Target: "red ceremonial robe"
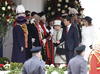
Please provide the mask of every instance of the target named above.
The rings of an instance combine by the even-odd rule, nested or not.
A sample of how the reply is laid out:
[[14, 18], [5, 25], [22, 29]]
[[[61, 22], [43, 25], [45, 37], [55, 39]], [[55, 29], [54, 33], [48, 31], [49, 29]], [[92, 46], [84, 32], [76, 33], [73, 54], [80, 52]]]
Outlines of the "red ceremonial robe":
[[44, 32], [42, 33], [44, 33], [43, 36], [45, 40], [46, 38], [46, 42], [44, 47], [45, 47], [46, 54], [47, 56], [46, 63], [49, 64], [54, 64], [54, 49], [52, 41], [53, 40], [49, 38], [51, 38], [47, 31], [46, 30], [45, 24], [41, 21], [40, 23], [39, 23], [42, 28]]

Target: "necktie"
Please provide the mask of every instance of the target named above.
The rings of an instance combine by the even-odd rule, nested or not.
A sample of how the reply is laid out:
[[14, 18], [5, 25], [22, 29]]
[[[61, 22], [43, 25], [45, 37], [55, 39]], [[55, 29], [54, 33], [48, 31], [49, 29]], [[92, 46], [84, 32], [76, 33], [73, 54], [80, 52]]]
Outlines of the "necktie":
[[68, 34], [68, 27], [66, 25], [66, 31]]

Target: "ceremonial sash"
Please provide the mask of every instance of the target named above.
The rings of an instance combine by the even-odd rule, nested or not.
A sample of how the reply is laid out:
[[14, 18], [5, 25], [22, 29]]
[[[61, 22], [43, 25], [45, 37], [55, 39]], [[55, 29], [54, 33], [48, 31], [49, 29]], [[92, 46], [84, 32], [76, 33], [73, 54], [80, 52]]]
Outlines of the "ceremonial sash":
[[[47, 59], [46, 63], [51, 64], [55, 63], [54, 62], [54, 52], [52, 42], [49, 40], [50, 36], [49, 36], [46, 38], [45, 49], [47, 57]], [[47, 32], [48, 33], [46, 29], [45, 25], [42, 21], [39, 23], [43, 31], [43, 35], [44, 37], [47, 36]]]
[[40, 44], [43, 45], [42, 38], [43, 40], [42, 30], [40, 25], [39, 27], [39, 24], [34, 25], [36, 26], [38, 32]]
[[44, 23], [42, 22], [38, 23], [40, 24], [44, 32], [44, 35], [47, 35], [46, 28], [45, 30]]
[[28, 48], [28, 30], [26, 24], [22, 24], [21, 26], [24, 33], [25, 41], [25, 48]]

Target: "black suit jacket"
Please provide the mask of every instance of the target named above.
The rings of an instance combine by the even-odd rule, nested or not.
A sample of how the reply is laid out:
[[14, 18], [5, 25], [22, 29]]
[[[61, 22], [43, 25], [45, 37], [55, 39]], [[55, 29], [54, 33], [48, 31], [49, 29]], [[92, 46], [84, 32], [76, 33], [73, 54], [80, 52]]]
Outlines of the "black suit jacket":
[[[34, 24], [29, 24], [27, 25], [28, 26], [28, 32], [29, 32], [28, 38], [30, 39], [28, 40], [29, 41], [29, 47], [31, 47], [33, 45], [33, 46], [40, 46], [40, 41], [39, 41], [39, 34], [38, 34], [38, 31]], [[35, 38], [35, 42], [32, 44], [32, 38]], [[31, 46], [30, 45], [31, 45]]]
[[71, 25], [69, 30], [70, 31], [66, 32], [66, 28], [64, 28], [61, 40], [59, 41], [61, 42], [65, 41], [65, 49], [70, 50], [74, 50], [74, 48], [78, 46], [79, 42], [79, 37], [77, 28], [75, 26]]

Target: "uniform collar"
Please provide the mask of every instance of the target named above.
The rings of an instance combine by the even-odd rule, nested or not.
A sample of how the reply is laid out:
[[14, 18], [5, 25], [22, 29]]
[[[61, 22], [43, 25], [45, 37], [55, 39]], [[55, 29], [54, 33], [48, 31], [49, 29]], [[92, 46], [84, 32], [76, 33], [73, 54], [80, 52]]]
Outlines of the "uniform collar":
[[79, 55], [76, 56], [79, 57], [83, 58], [83, 56]]
[[33, 59], [36, 58], [39, 60], [40, 60], [42, 59], [36, 56], [32, 56]]

